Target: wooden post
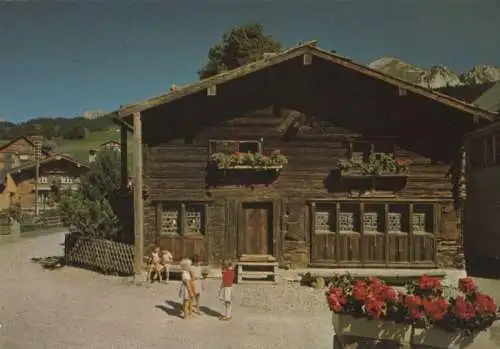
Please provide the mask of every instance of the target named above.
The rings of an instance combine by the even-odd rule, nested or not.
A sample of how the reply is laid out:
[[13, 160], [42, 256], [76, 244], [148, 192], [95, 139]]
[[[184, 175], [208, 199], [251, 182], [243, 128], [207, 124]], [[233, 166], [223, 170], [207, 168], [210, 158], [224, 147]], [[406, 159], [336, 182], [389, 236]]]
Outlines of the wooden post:
[[133, 165], [134, 187], [134, 224], [135, 228], [134, 251], [134, 264], [135, 278], [140, 280], [143, 275], [144, 242], [143, 205], [143, 182], [142, 149], [142, 133], [141, 116], [140, 112], [133, 113]]
[[120, 129], [120, 135], [121, 135], [120, 139], [121, 173], [121, 189], [124, 194], [127, 189], [129, 180], [128, 171], [128, 146], [127, 142], [128, 130], [126, 126], [122, 125]]

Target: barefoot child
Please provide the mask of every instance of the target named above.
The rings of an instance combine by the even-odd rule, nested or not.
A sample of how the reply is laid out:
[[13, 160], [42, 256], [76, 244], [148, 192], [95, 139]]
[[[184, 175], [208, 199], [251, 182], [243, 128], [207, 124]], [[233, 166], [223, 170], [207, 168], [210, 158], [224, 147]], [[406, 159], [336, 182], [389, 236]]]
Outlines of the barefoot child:
[[182, 271], [182, 281], [179, 292], [179, 295], [183, 303], [183, 310], [180, 316], [185, 319], [192, 315], [191, 308], [192, 310], [192, 302], [194, 295], [194, 289], [190, 269], [192, 264], [190, 259], [184, 259], [179, 263]]
[[147, 278], [152, 282], [157, 277], [161, 280], [161, 262], [160, 249], [159, 247], [155, 247], [152, 252], [151, 255], [149, 263], [148, 270]]
[[170, 266], [173, 261], [173, 255], [167, 250], [163, 250], [162, 253], [162, 265], [164, 269], [166, 274], [166, 278], [165, 283], [168, 283], [169, 281]]
[[200, 298], [201, 292], [203, 288], [203, 282], [202, 269], [200, 259], [198, 255], [193, 255], [193, 265], [191, 268], [192, 275], [194, 282], [195, 293], [194, 300], [194, 308], [195, 308], [194, 312], [199, 315], [201, 315], [200, 306]]
[[220, 299], [224, 302], [225, 308], [224, 315], [220, 317], [220, 320], [227, 321], [232, 318], [231, 311], [232, 291], [232, 287], [234, 279], [234, 272], [232, 264], [230, 261], [224, 261], [222, 269], [222, 280], [220, 288], [219, 295]]

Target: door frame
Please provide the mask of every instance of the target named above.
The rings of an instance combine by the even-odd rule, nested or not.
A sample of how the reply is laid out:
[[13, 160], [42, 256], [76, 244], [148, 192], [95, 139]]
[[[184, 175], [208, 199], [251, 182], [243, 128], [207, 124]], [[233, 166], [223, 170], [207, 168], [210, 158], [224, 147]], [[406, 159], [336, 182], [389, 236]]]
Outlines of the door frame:
[[240, 249], [242, 241], [244, 241], [244, 236], [246, 227], [245, 224], [245, 213], [244, 208], [245, 204], [269, 204], [271, 224], [268, 225], [271, 230], [270, 232], [268, 231], [269, 236], [272, 240], [270, 255], [276, 258], [280, 257], [281, 249], [281, 229], [282, 225], [281, 204], [281, 200], [275, 199], [266, 199], [262, 200], [256, 199], [254, 200], [247, 200], [239, 201], [237, 205], [238, 209], [236, 227], [237, 225], [236, 233], [237, 231], [236, 242], [236, 254], [237, 258], [241, 257]]

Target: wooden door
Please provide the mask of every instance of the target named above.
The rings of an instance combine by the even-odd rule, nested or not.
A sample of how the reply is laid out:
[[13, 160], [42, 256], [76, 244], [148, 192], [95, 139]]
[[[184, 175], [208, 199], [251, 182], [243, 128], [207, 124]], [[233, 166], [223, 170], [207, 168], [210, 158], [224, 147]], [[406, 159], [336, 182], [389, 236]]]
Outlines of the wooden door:
[[266, 203], [245, 203], [243, 206], [243, 231], [240, 235], [239, 250], [240, 254], [251, 254], [260, 255], [271, 254], [270, 241], [272, 214], [271, 205]]

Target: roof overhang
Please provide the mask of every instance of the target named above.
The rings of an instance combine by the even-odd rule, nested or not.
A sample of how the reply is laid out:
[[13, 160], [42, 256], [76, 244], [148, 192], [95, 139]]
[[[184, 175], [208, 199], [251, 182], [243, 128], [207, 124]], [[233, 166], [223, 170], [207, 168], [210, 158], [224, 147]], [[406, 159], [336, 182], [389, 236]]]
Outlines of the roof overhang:
[[174, 101], [202, 91], [208, 91], [215, 86], [276, 65], [300, 56], [314, 56], [332, 63], [360, 73], [421, 96], [468, 114], [472, 116], [477, 123], [481, 119], [492, 122], [495, 118], [496, 114], [480, 108], [475, 105], [423, 87], [416, 85], [386, 74], [363, 65], [330, 51], [322, 49], [316, 46], [316, 41], [311, 41], [292, 48], [273, 56], [268, 56], [260, 60], [229, 71], [218, 74], [214, 76], [156, 97], [122, 107], [111, 114], [115, 122], [131, 131], [133, 130], [128, 121], [134, 113], [142, 112]]

